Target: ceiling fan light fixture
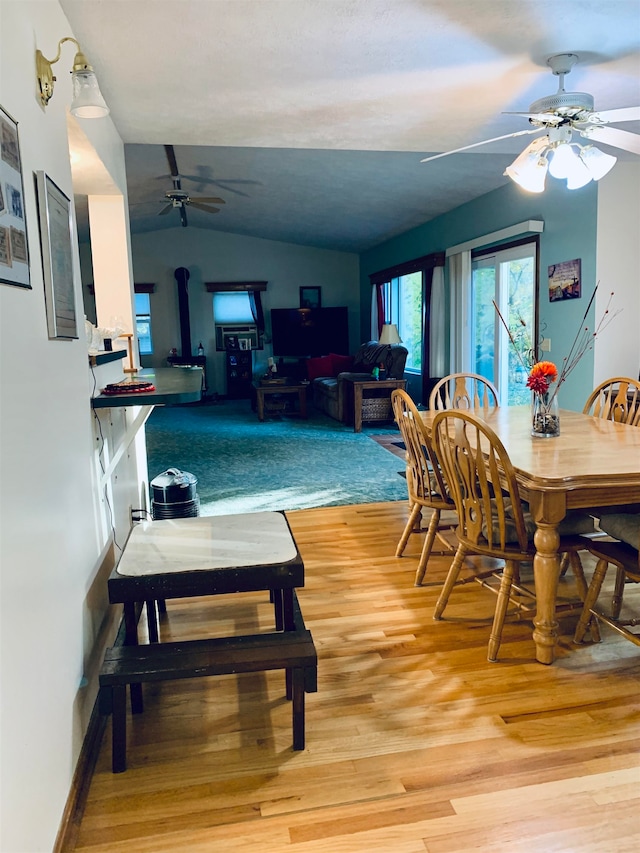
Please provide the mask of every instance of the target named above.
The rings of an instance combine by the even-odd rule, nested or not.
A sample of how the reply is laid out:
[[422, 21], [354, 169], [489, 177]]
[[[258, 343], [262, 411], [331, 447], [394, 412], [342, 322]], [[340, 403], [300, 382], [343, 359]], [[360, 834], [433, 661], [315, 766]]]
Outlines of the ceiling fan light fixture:
[[544, 189], [548, 165], [544, 150], [548, 144], [548, 137], [544, 136], [533, 141], [516, 159], [511, 165], [507, 167], [504, 173], [523, 189], [533, 193], [541, 193]]
[[525, 191], [533, 193], [540, 193], [544, 191], [548, 165], [546, 158], [540, 157], [535, 163], [531, 163], [526, 167], [517, 171], [508, 166], [504, 173], [508, 176]]
[[549, 173], [554, 177], [560, 179], [566, 179], [575, 172], [578, 167], [577, 164], [581, 164], [577, 155], [570, 144], [559, 144], [553, 150], [549, 166]]
[[580, 158], [588, 170], [593, 180], [598, 181], [607, 174], [613, 167], [617, 161], [616, 157], [601, 151], [591, 145], [582, 148], [580, 152]]
[[584, 186], [592, 181], [592, 177], [589, 171], [578, 157], [578, 164], [567, 177], [567, 187], [569, 190], [578, 189]]

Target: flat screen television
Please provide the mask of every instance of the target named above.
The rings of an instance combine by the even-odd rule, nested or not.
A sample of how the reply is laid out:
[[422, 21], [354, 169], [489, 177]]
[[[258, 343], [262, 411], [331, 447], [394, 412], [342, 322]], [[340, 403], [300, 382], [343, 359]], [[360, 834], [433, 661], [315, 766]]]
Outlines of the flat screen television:
[[300, 309], [271, 309], [272, 343], [274, 356], [291, 357], [302, 357], [323, 355], [331, 353], [349, 355], [348, 324], [348, 309], [344, 307], [332, 307], [330, 308]]

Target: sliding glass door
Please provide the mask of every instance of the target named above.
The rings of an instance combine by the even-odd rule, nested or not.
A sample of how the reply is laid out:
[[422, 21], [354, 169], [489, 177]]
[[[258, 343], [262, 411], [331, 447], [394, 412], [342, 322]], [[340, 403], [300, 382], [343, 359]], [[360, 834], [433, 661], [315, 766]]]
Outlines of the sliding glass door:
[[514, 337], [523, 351], [537, 346], [537, 242], [529, 242], [500, 250], [489, 250], [472, 254], [471, 306], [471, 349], [472, 371], [485, 377], [495, 384], [499, 392], [501, 405], [518, 405], [530, 402], [531, 394], [525, 385], [527, 376], [509, 341], [508, 336], [494, 307], [495, 302]]

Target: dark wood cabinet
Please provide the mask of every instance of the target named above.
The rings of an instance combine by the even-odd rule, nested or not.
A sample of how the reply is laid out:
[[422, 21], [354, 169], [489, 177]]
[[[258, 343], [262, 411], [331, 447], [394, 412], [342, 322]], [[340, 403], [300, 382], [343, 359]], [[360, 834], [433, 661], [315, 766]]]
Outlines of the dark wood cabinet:
[[226, 355], [226, 365], [227, 397], [231, 399], [247, 399], [251, 397], [252, 369], [252, 350], [227, 350]]

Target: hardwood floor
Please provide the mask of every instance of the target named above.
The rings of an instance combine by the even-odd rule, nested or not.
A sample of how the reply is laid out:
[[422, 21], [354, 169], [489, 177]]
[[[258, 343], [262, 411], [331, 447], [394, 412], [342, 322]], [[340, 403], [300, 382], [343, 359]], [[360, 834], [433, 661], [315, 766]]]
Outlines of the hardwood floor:
[[[192, 853], [449, 853], [453, 851], [637, 851], [640, 840], [638, 812], [640, 789], [640, 655], [637, 648], [603, 627], [602, 645], [577, 647], [570, 642], [577, 615], [564, 619], [557, 662], [549, 668], [535, 662], [530, 623], [510, 620], [506, 626], [498, 664], [486, 662], [489, 628], [496, 598], [474, 582], [455, 589], [443, 622], [433, 622], [432, 611], [449, 559], [433, 557], [425, 579], [439, 582], [419, 589], [412, 585], [422, 537], [412, 536], [404, 558], [392, 557], [406, 517], [406, 503], [310, 509], [287, 514], [305, 562], [307, 581], [299, 596], [306, 623], [313, 633], [319, 656], [319, 693], [307, 695], [307, 748], [303, 753], [291, 751], [290, 705], [284, 700], [283, 673], [260, 673], [150, 685], [145, 691], [145, 713], [129, 723], [128, 768], [125, 774], [110, 773], [110, 723], [101, 748], [75, 850]], [[273, 612], [263, 594], [170, 602], [160, 629], [165, 640], [254, 630], [256, 622], [269, 629]]]

